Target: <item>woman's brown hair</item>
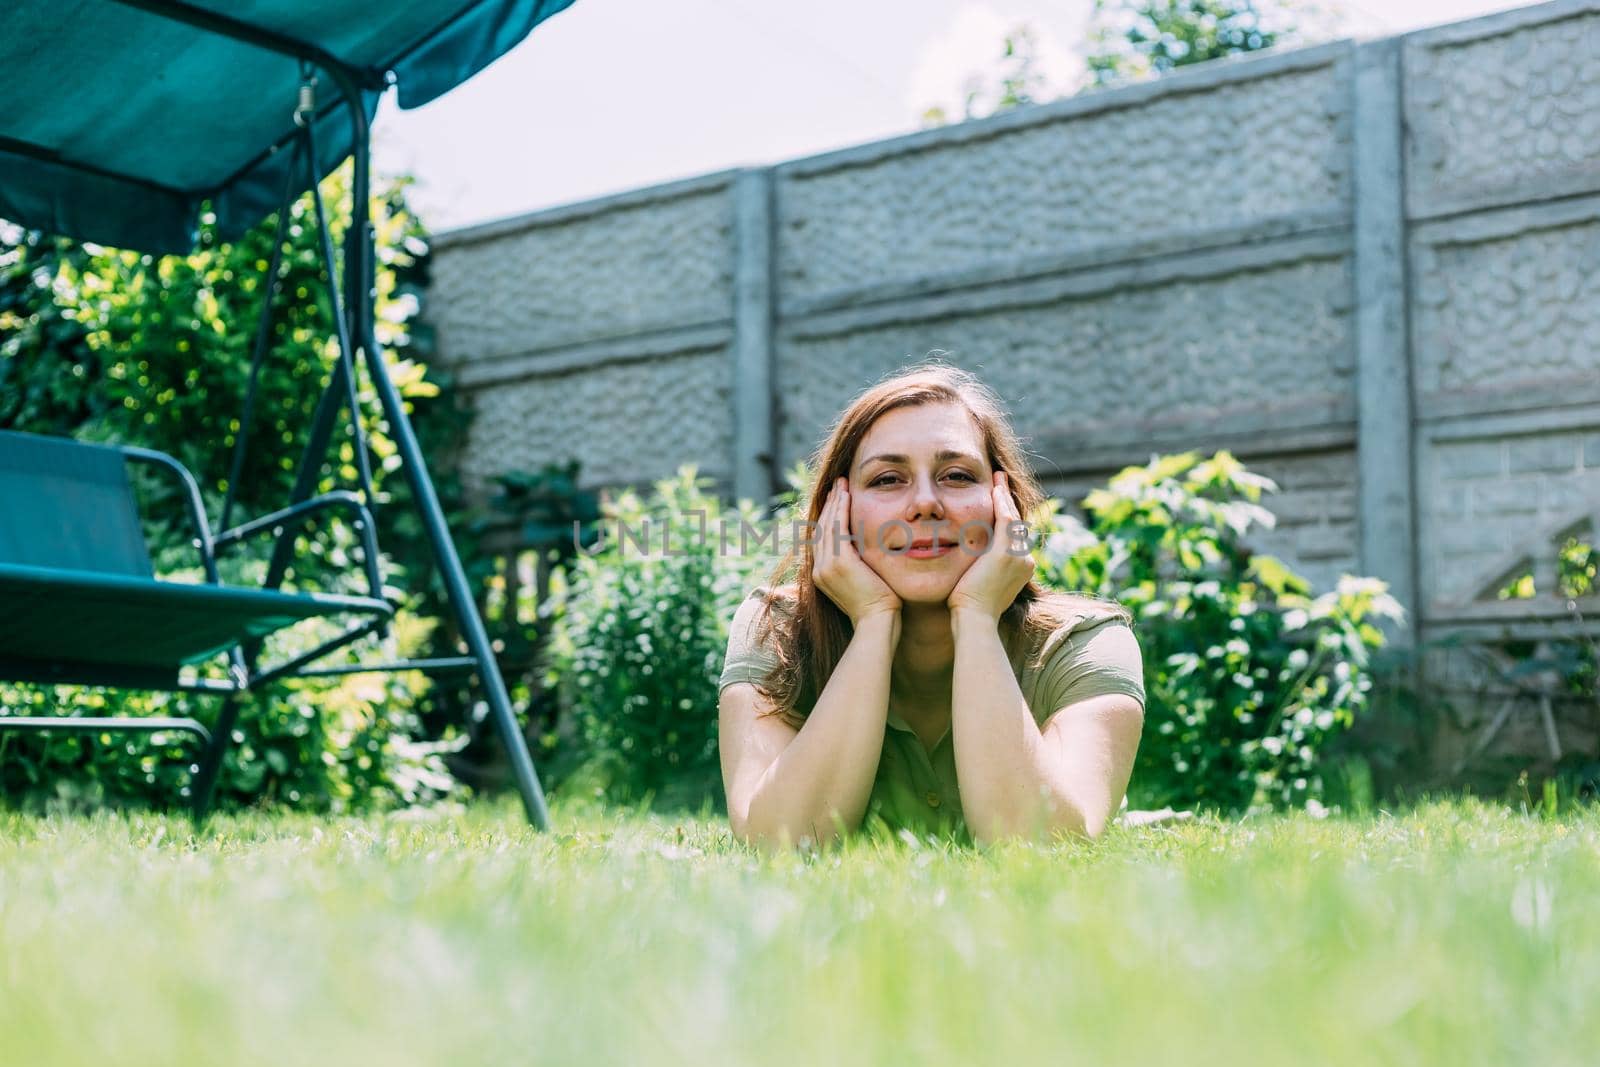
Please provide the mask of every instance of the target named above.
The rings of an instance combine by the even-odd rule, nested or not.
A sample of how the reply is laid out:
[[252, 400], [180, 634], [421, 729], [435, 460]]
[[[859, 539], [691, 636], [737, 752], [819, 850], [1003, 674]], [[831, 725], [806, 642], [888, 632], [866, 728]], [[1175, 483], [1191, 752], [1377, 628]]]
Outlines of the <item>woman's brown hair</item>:
[[[807, 530], [816, 530], [828, 487], [839, 477], [847, 477], [859, 444], [879, 417], [894, 409], [954, 402], [963, 405], [977, 425], [992, 469], [1005, 472], [1020, 515], [1028, 520], [1046, 500], [999, 396], [970, 372], [934, 358], [902, 369], [862, 392], [847, 406], [809, 460], [813, 477], [803, 509], [796, 508], [795, 524], [804, 513]], [[772, 702], [776, 713], [798, 729], [847, 648], [852, 629], [845, 613], [813, 584], [813, 539], [799, 537], [765, 581], [771, 591], [760, 615], [753, 640], [771, 650], [778, 662], [759, 685]], [[999, 619], [1000, 634], [1008, 649], [1022, 639], [1036, 668], [1048, 635], [1083, 614], [1085, 607], [1110, 611], [1131, 623], [1130, 613], [1112, 600], [1048, 590], [1032, 577]], [[773, 610], [781, 589], [792, 583], [794, 595], [784, 598], [783, 611]]]

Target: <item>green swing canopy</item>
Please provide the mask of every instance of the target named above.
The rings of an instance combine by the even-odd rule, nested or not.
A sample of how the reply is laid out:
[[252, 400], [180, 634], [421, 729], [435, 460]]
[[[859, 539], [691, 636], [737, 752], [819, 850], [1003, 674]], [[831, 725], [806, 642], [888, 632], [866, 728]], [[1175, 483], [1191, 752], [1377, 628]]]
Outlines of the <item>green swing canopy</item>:
[[329, 75], [358, 90], [370, 121], [383, 89], [395, 83], [401, 108], [419, 108], [474, 75], [520, 42], [542, 21], [572, 5], [573, 0], [7, 0], [0, 8], [0, 217], [32, 229], [148, 252], [187, 252], [195, 244], [202, 201], [209, 201], [223, 239], [237, 236], [279, 206], [295, 130], [293, 111], [306, 62], [321, 79], [316, 105], [317, 173], [326, 175], [356, 147], [347, 103]]

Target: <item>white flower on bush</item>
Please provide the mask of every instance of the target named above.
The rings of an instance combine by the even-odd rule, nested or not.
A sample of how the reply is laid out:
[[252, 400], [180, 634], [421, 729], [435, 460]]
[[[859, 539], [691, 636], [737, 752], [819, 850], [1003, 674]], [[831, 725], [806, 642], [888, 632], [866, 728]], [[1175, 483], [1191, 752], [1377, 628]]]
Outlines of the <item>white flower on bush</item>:
[[1080, 550], [1098, 543], [1097, 539], [1077, 517], [1069, 513], [1055, 516], [1057, 528], [1044, 539], [1043, 548], [1045, 558], [1052, 567], [1060, 568]]

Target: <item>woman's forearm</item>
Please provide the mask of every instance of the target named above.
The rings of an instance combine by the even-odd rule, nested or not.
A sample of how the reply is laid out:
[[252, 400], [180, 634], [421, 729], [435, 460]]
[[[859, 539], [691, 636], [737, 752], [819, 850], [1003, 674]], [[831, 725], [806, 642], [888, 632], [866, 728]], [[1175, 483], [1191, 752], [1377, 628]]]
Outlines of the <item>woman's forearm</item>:
[[1016, 680], [993, 619], [955, 612], [952, 617], [956, 648], [952, 688], [952, 730], [963, 809], [968, 826], [979, 843], [1017, 834], [1032, 838], [1062, 828], [1082, 832], [1082, 816], [1054, 787], [1039, 729]]
[[792, 847], [806, 837], [819, 846], [830, 843], [861, 824], [879, 763], [886, 726], [891, 667], [900, 629], [899, 611], [874, 613], [859, 622], [845, 651], [801, 729], [759, 780], [750, 799], [745, 830], [748, 841], [766, 847]]

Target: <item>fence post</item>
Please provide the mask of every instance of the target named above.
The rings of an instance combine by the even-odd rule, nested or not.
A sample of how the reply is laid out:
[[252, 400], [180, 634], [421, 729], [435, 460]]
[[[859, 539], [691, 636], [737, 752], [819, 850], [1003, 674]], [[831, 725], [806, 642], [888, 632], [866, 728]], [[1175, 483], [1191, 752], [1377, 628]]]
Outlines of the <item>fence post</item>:
[[736, 497], [748, 497], [762, 506], [777, 489], [776, 446], [773, 412], [774, 294], [772, 172], [768, 167], [742, 171], [734, 180], [733, 365], [733, 390], [734, 402], [733, 489]]
[[1408, 326], [1408, 289], [1404, 203], [1402, 64], [1399, 38], [1356, 45], [1354, 57], [1353, 157], [1355, 330], [1357, 379], [1360, 563], [1363, 573], [1382, 578], [1407, 612], [1408, 626], [1388, 634], [1396, 648], [1412, 646], [1418, 614], [1414, 430]]

